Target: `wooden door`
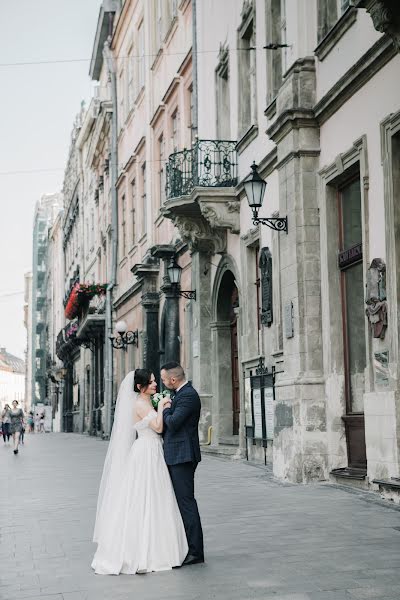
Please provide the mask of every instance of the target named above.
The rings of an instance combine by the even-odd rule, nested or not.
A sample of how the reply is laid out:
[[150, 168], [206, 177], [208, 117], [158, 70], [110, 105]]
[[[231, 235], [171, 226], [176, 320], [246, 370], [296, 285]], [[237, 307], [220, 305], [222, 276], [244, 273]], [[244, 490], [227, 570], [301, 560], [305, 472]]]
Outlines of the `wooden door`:
[[231, 300], [230, 322], [231, 326], [231, 362], [232, 384], [232, 403], [233, 425], [233, 429], [232, 431], [233, 435], [238, 435], [239, 431], [240, 409], [239, 375], [238, 344], [237, 316], [234, 310], [238, 305], [238, 291], [235, 285], [232, 295]]
[[349, 182], [339, 190], [338, 200], [339, 228], [339, 260], [343, 333], [344, 364], [346, 407], [346, 413], [343, 417], [345, 427], [349, 468], [365, 470], [367, 465], [366, 456], [363, 398], [365, 390], [364, 372], [366, 365], [365, 323], [363, 272], [363, 260], [360, 177]]

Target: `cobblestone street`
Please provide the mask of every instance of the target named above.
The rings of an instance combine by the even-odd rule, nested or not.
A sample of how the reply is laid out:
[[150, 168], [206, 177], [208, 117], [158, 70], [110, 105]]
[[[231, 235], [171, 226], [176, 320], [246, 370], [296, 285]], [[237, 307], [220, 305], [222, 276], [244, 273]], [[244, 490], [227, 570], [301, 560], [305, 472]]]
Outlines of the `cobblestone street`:
[[132, 576], [106, 577], [94, 575], [90, 568], [94, 547], [91, 540], [98, 484], [107, 444], [99, 440], [71, 434], [27, 435], [25, 445], [16, 458], [9, 446], [1, 447], [0, 460], [2, 486], [0, 520], [0, 595], [1, 599], [92, 600], [154, 599], [177, 600], [213, 599], [240, 600], [289, 600], [398, 599], [400, 595], [400, 512], [373, 495], [362, 492], [348, 491], [326, 484], [304, 486], [284, 485], [274, 480], [264, 468], [206, 457], [198, 469], [197, 492], [206, 540], [206, 563], [162, 573]]

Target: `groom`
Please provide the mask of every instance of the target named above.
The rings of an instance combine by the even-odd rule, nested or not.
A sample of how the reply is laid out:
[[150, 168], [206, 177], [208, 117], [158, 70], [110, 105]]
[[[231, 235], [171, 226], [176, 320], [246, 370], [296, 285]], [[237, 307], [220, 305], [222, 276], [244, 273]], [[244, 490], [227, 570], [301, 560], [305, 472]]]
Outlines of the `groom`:
[[201, 459], [198, 431], [201, 404], [198, 393], [186, 379], [183, 368], [176, 362], [170, 362], [161, 367], [161, 378], [165, 387], [176, 392], [170, 408], [166, 408], [163, 413], [164, 423], [164, 450], [165, 460], [169, 470], [173, 486], [185, 528], [189, 549], [188, 554], [182, 565], [187, 565], [204, 562], [203, 535], [201, 523], [197, 505], [194, 495], [194, 476], [197, 466]]

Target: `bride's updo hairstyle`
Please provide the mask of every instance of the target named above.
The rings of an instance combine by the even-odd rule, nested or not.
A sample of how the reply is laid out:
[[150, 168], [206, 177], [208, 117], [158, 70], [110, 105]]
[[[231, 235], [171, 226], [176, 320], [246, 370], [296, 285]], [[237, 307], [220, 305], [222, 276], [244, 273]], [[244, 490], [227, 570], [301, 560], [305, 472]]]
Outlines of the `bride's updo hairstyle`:
[[[145, 369], [136, 369], [134, 376], [134, 391], [138, 393], [145, 391], [149, 384], [150, 384], [151, 380], [152, 371]], [[141, 389], [137, 386], [140, 385]]]

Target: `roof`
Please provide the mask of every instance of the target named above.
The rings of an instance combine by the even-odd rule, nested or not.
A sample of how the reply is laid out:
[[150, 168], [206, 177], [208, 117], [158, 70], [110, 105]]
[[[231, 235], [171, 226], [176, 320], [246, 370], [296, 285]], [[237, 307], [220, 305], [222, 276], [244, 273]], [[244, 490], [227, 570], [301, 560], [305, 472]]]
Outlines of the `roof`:
[[9, 371], [17, 373], [25, 373], [25, 361], [7, 352], [5, 348], [1, 347], [0, 350], [0, 370], [5, 371]]

